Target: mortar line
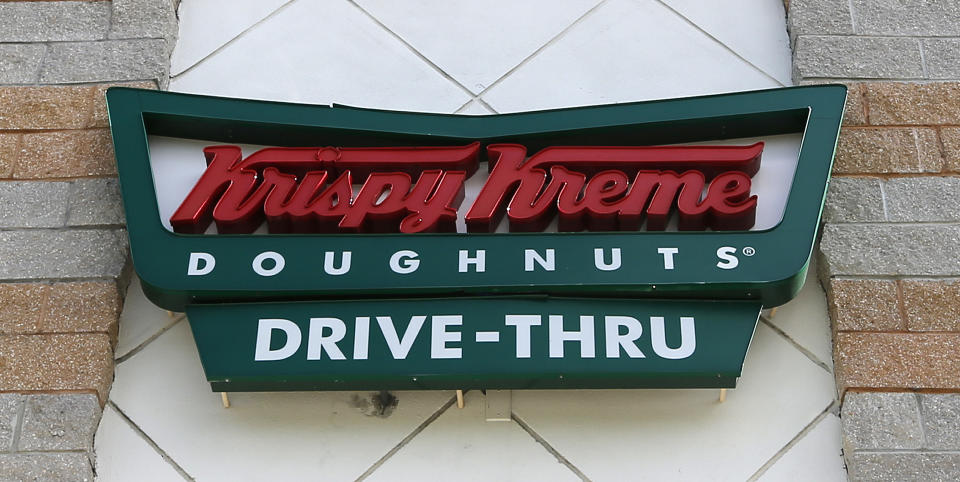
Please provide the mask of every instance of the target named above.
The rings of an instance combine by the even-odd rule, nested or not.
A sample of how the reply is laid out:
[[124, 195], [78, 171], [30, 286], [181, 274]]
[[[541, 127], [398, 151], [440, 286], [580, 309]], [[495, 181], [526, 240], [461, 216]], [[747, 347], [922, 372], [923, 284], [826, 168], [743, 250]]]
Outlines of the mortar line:
[[414, 438], [418, 435], [428, 426], [449, 409], [457, 401], [457, 397], [453, 396], [442, 406], [429, 417], [426, 419], [389, 451], [374, 463], [355, 480], [358, 482], [364, 480], [368, 477]]
[[855, 7], [852, 0], [847, 0], [852, 32], [849, 36], [857, 36], [858, 34], [857, 29], [857, 25], [855, 11]]
[[38, 324], [38, 331], [46, 328], [48, 316], [50, 313], [50, 299], [52, 294], [54, 282], [49, 283], [43, 283], [43, 286], [40, 303], [41, 301], [40, 314]]
[[[10, 227], [0, 229], [0, 232], [33, 231], [33, 232], [42, 231], [56, 231], [60, 232], [81, 231], [101, 231], [108, 230], [117, 231], [126, 229], [126, 224], [89, 224], [87, 225], [80, 225], [72, 226], [66, 225], [45, 227], [41, 226], [35, 227]], [[49, 181], [52, 182], [64, 182], [62, 181]], [[6, 181], [0, 181], [1, 184]]]
[[920, 56], [922, 72], [925, 78], [929, 78], [927, 63], [925, 57], [925, 52], [922, 40], [918, 38], [916, 40]]
[[493, 82], [482, 90], [475, 96], [475, 100], [479, 101], [485, 106], [491, 109], [495, 113], [499, 113], [486, 103], [481, 97], [483, 95], [496, 86], [526, 64], [543, 51], [554, 44], [576, 26], [601, 7], [606, 4], [610, 0], [602, 0], [585, 12], [557, 34], [546, 42]]
[[[951, 336], [958, 335], [957, 331], [949, 330], [932, 330], [916, 331], [905, 329], [881, 329], [861, 330], [843, 329], [836, 332], [840, 334], [853, 335], [891, 334], [889, 335], [917, 335], [921, 336], [936, 335], [949, 335]], [[866, 390], [870, 387], [857, 387], [858, 390]]]
[[675, 15], [713, 41], [740, 60], [745, 63], [764, 76], [776, 83], [778, 86], [785, 87], [785, 84], [743, 56], [726, 44], [708, 32], [700, 26], [666, 3], [662, 0], [656, 0], [658, 4], [667, 9]]
[[828, 406], [809, 423], [783, 447], [756, 471], [752, 476], [747, 479], [747, 482], [752, 482], [757, 480], [787, 453], [791, 449], [795, 446], [824, 419], [825, 419], [838, 402], [834, 399]]
[[[867, 82], [908, 82], [922, 84], [933, 84], [950, 82], [950, 79], [930, 79], [923, 77], [886, 77], [855, 77], [847, 78], [832, 76], [806, 76], [801, 79], [805, 81], [829, 82], [840, 83], [849, 83], [856, 82], [860, 83]], [[880, 127], [891, 127], [891, 125], [884, 124], [882, 125], [871, 125], [861, 126], [844, 126], [845, 129], [851, 127], [875, 128]], [[798, 86], [814, 85], [812, 84], [803, 84]], [[904, 37], [895, 37], [899, 39]]]
[[[106, 34], [108, 38], [113, 31], [115, 26], [114, 21], [114, 6], [111, 0], [108, 11], [107, 16], [107, 30]], [[179, 27], [179, 18], [177, 18], [178, 22]]]
[[22, 401], [21, 405], [19, 409], [18, 420], [14, 430], [10, 448], [10, 453], [17, 453], [19, 445], [24, 421], [27, 402], [27, 395], [21, 395]]
[[6, 278], [0, 279], [0, 283], [22, 284], [33, 283], [46, 283], [50, 284], [55, 283], [72, 283], [90, 281], [96, 281], [100, 282], [109, 281], [116, 281], [116, 277], [110, 276], [97, 277], [89, 276], [88, 277], [64, 278], [39, 277], [33, 278]]
[[815, 364], [826, 371], [831, 374], [833, 373], [829, 366], [809, 350], [790, 337], [787, 333], [775, 325], [768, 319], [766, 315], [761, 315], [760, 320], [767, 326], [783, 338]]
[[903, 283], [903, 279], [896, 279], [894, 281], [896, 296], [897, 310], [900, 320], [899, 328], [905, 331], [911, 331], [910, 328], [909, 317], [907, 313]]
[[22, 227], [0, 228], [0, 232], [8, 232], [12, 233], [21, 232], [51, 232], [64, 233], [82, 231], [90, 232], [93, 231], [111, 231], [118, 232], [122, 230], [123, 225], [90, 225], [86, 226], [66, 226], [44, 227]]
[[24, 146], [24, 135], [19, 133], [13, 133], [16, 135], [15, 140], [16, 155], [13, 158], [10, 163], [11, 164], [10, 171], [10, 176], [16, 175], [20, 170], [20, 163], [21, 157], [19, 153], [21, 153]]
[[[91, 39], [85, 40], [35, 40], [5, 41], [0, 43], [4, 45], [37, 45], [41, 44], [45, 45], [62, 44], [89, 44], [112, 43], [120, 42], [130, 40], [166, 40], [166, 37], [154, 37], [132, 36], [128, 37]], [[55, 82], [44, 84], [49, 86], [66, 85], [71, 82]], [[31, 1], [35, 2], [43, 0], [3, 0], [4, 2], [17, 1]], [[111, 0], [77, 0], [80, 1], [113, 1]], [[111, 80], [104, 80], [101, 82], [111, 82]], [[948, 39], [954, 37], [944, 37]], [[121, 79], [117, 81], [123, 82]]]
[[[938, 152], [940, 159], [946, 161], [948, 158], [949, 151], [946, 147], [943, 138], [943, 126], [935, 126], [937, 141]], [[948, 162], [944, 162], [943, 166], [938, 174], [942, 176], [950, 176]]]
[[914, 147], [918, 157], [917, 162], [917, 171], [924, 171], [923, 165], [924, 159], [923, 153], [924, 151], [921, 147], [919, 139], [920, 135], [920, 131], [915, 127], [910, 129], [914, 142], [915, 146]]
[[880, 179], [879, 184], [879, 188], [881, 196], [882, 206], [884, 221], [889, 221], [888, 210], [887, 197], [885, 191], [885, 180]]
[[75, 180], [67, 182], [67, 191], [66, 208], [62, 214], [61, 224], [68, 227], [71, 216], [76, 203], [71, 202], [79, 189]]
[[40, 61], [38, 65], [36, 73], [34, 77], [34, 81], [33, 85], [42, 85], [40, 81], [43, 73], [45, 69], [46, 62], [50, 48], [49, 42], [44, 42], [43, 44], [44, 48]]
[[[41, 87], [49, 87], [53, 88], [66, 87], [85, 87], [102, 85], [106, 83], [116, 84], [118, 86], [124, 86], [124, 84], [147, 81], [156, 83], [156, 78], [148, 79], [143, 78], [139, 79], [135, 79], [112, 81], [88, 81], [66, 82], [51, 84], [42, 84]], [[55, 128], [53, 129], [1, 129], [6, 132], [33, 131], [35, 132], [40, 131], [44, 132], [68, 130], [108, 129], [105, 127], [82, 127], [84, 128], [64, 129]], [[37, 86], [37, 83], [23, 82], [1, 83], [2, 87], [14, 87]], [[104, 175], [94, 175], [90, 176], [81, 176], [72, 178], [107, 177], [111, 177]], [[89, 0], [92, 1], [112, 1], [110, 0]]]
[[473, 99], [479, 94], [476, 94], [444, 70], [438, 65], [428, 58], [408, 42], [373, 15], [353, 0], [347, 0], [347, 1], [385, 31], [408, 49], [412, 53], [442, 76], [462, 90]]
[[[59, 226], [52, 226], [46, 227], [42, 226], [34, 227], [12, 227], [0, 228], [0, 232], [31, 231], [71, 232], [74, 231], [102, 231], [108, 229], [115, 231], [119, 231], [124, 228], [124, 224], [99, 224], [101, 225]], [[8, 181], [0, 181], [1, 184]], [[50, 181], [53, 182], [62, 182], [60, 181]]]
[[185, 313], [181, 313], [170, 323], [126, 353], [115, 359], [114, 363], [117, 365], [133, 357], [147, 346], [186, 318]]
[[886, 226], [902, 227], [921, 228], [928, 226], [960, 226], [960, 220], [939, 220], [935, 221], [917, 221], [895, 222], [879, 222], [875, 221], [853, 222], [834, 222], [829, 224], [836, 225], [848, 225], [871, 226], [881, 227]]
[[590, 480], [584, 473], [565, 457], [561, 454], [538, 433], [534, 430], [528, 424], [518, 417], [515, 413], [511, 412], [511, 419], [515, 422], [529, 435], [538, 443], [544, 447], [548, 452], [556, 458], [559, 463], [565, 466], [582, 480], [589, 482]]
[[264, 17], [248, 27], [185, 69], [178, 73], [169, 75], [170, 80], [175, 79], [189, 72], [209, 59], [218, 54], [237, 41], [248, 33], [268, 20], [272, 18], [299, 0], [290, 0], [285, 3]]
[[874, 454], [880, 455], [889, 454], [891, 455], [896, 454], [915, 454], [938, 455], [960, 455], [960, 450], [942, 450], [918, 448], [916, 449], [858, 449], [854, 451], [855, 453]]
[[[942, 172], [922, 172], [900, 173], [891, 172], [883, 173], [871, 173], [867, 172], [861, 173], [846, 173], [834, 175], [838, 179], [876, 179], [891, 180], [902, 179], [925, 178], [944, 178], [955, 179], [960, 178], [960, 174], [951, 172]], [[854, 126], [845, 126], [844, 129], [851, 130], [857, 130]], [[954, 128], [958, 126], [941, 126]], [[941, 150], [940, 154], [942, 157], [943, 153]], [[911, 126], [901, 126], [905, 128]]]
[[26, 455], [35, 454], [39, 455], [48, 454], [62, 454], [66, 453], [73, 454], [81, 454], [86, 455], [90, 452], [86, 449], [51, 449], [41, 450], [26, 450], [14, 452], [9, 452], [9, 454], [22, 455]]
[[926, 431], [926, 424], [924, 423], [923, 408], [923, 402], [922, 397], [920, 393], [914, 392], [914, 396], [916, 400], [916, 410], [917, 420], [919, 421], [919, 425], [921, 437], [921, 442], [920, 446], [925, 448], [928, 444], [928, 439]]
[[113, 409], [128, 426], [132, 429], [165, 461], [187, 481], [194, 482], [195, 478], [188, 473], [171, 457], [147, 434], [111, 400], [108, 400], [106, 405]]
[[867, 93], [869, 89], [864, 84], [860, 84], [860, 88], [858, 90], [860, 101], [865, 122], [868, 125], [872, 125], [870, 111], [870, 104], [869, 99]]

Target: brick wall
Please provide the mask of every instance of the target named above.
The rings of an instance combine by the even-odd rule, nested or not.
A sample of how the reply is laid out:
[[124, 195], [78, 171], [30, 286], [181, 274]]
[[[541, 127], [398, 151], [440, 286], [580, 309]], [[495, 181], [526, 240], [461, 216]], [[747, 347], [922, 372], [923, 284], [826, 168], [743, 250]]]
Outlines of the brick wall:
[[824, 220], [820, 248], [822, 277], [827, 288], [834, 331], [834, 351], [838, 389], [843, 397], [842, 418], [845, 455], [851, 480], [960, 480], [960, 379], [960, 123], [960, 2], [952, 0], [934, 2], [915, 0], [791, 0], [788, 21], [794, 52], [794, 73], [797, 84], [842, 81], [850, 88]]
[[4, 480], [93, 480], [92, 441], [113, 376], [113, 355], [125, 276], [129, 270], [127, 241], [104, 99], [105, 88], [117, 84], [153, 88], [166, 83], [169, 58], [176, 26], [171, 0], [118, 0], [89, 2], [77, 1], [32, 2], [0, 1], [0, 474]]

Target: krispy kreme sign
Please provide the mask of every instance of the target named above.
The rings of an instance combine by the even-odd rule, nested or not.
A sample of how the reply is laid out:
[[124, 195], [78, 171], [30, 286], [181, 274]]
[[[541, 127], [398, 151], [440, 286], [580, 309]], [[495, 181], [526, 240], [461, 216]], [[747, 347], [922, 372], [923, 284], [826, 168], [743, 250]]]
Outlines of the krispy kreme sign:
[[845, 93], [839, 86], [817, 86], [673, 100], [475, 118], [225, 99], [122, 88], [108, 91], [108, 102], [135, 266], [147, 296], [161, 307], [188, 312], [208, 380], [218, 391], [404, 388], [734, 387], [760, 308], [786, 303], [799, 289], [806, 271], [827, 184]]
[[[389, 148], [266, 148], [244, 158], [238, 146], [210, 146], [202, 150], [209, 166], [170, 220], [176, 233], [203, 233], [213, 220], [219, 233], [250, 234], [265, 221], [270, 233], [454, 232], [464, 194], [464, 181], [477, 172], [480, 142], [464, 146]], [[663, 231], [672, 212], [678, 213], [680, 230], [746, 230], [754, 225], [758, 197], [750, 195], [751, 177], [759, 171], [763, 142], [747, 146], [548, 147], [528, 157], [525, 146], [517, 144], [491, 144], [485, 147], [489, 176], [465, 215], [468, 232], [491, 232], [506, 212], [510, 231], [541, 232], [556, 215], [559, 231], [634, 231], [646, 222], [646, 230]]]

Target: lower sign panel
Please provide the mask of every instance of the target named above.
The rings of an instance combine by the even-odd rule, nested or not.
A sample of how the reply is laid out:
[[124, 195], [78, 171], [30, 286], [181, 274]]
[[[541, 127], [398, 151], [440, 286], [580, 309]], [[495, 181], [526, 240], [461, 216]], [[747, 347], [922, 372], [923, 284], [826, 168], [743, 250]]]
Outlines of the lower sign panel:
[[760, 303], [743, 301], [642, 300], [537, 297], [462, 298], [188, 305], [187, 312], [208, 381], [216, 391], [418, 389], [665, 388], [734, 388], [760, 312]]

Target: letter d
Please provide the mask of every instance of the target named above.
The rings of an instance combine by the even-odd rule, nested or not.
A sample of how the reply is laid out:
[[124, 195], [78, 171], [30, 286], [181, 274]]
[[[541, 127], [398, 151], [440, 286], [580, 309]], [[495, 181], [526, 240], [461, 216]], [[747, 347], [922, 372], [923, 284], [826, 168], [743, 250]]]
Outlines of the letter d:
[[[257, 332], [255, 355], [255, 361], [272, 361], [285, 359], [293, 355], [299, 348], [301, 344], [302, 336], [301, 332], [298, 326], [290, 320], [282, 319], [260, 319]], [[285, 332], [287, 338], [284, 346], [272, 351], [270, 347], [274, 330], [281, 330]]]
[[[200, 252], [191, 252], [189, 258], [187, 275], [192, 276], [205, 275], [211, 272], [215, 266], [215, 260], [214, 256], [208, 253]], [[203, 266], [199, 266], [201, 261], [203, 261]]]

